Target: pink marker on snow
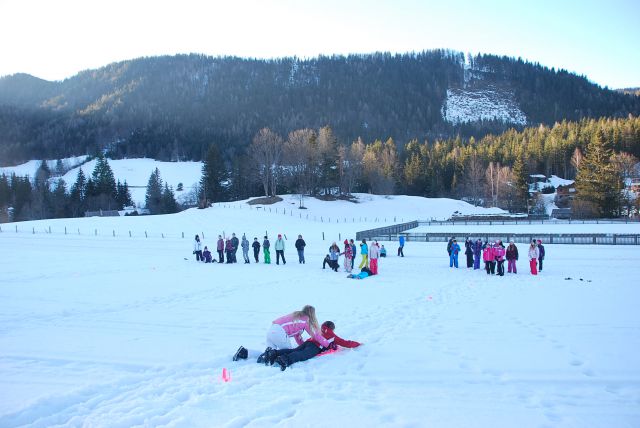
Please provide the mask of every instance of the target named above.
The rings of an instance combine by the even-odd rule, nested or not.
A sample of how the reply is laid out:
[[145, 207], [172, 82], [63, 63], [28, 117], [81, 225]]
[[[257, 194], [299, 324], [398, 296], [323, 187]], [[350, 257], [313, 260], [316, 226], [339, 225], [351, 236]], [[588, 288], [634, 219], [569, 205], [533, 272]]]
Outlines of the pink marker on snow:
[[231, 380], [231, 376], [230, 371], [229, 371], [225, 368], [223, 368], [222, 371], [222, 375], [221, 377], [224, 382], [228, 382]]

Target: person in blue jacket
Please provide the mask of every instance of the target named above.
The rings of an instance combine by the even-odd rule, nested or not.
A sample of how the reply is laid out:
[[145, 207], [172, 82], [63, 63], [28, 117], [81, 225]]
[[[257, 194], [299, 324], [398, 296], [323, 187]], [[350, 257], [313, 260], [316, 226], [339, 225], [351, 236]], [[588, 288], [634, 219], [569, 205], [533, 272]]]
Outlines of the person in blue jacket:
[[404, 257], [403, 249], [405, 242], [405, 237], [402, 235], [400, 235], [399, 240], [398, 256], [403, 257]]
[[458, 269], [458, 255], [461, 249], [456, 240], [455, 239], [452, 241], [450, 256], [450, 267], [456, 266], [454, 267]]

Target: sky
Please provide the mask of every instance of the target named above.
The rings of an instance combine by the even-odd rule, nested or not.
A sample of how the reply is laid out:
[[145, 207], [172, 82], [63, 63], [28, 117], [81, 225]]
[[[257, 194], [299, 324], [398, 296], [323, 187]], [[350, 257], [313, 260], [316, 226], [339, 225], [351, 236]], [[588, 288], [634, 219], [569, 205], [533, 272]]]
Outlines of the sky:
[[549, 0], [527, 1], [489, 0], [480, 2], [471, 0], [380, 0], [376, 1], [352, 0], [237, 0], [231, 1], [201, 0], [0, 0], [0, 76], [18, 73], [27, 73], [48, 80], [63, 80], [83, 70], [98, 68], [113, 62], [147, 56], [193, 53], [261, 58], [292, 56], [307, 58], [321, 55], [380, 52], [400, 53], [445, 48], [473, 54], [488, 53], [516, 57], [577, 73], [602, 86], [616, 88], [640, 86], [640, 0]]

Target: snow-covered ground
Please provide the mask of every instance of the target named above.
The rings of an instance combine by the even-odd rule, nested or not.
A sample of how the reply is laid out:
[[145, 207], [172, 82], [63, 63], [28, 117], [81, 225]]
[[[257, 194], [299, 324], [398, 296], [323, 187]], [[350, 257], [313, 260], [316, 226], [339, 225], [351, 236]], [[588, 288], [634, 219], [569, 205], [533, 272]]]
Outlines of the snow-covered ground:
[[457, 89], [453, 88], [447, 90], [447, 97], [442, 108], [442, 115], [445, 120], [454, 124], [484, 120], [499, 120], [509, 123], [524, 125], [527, 123], [526, 115], [521, 110], [511, 94], [503, 90], [485, 88], [480, 90], [474, 89]]
[[[320, 222], [294, 215], [228, 205], [164, 216], [49, 220], [17, 224], [2, 225], [0, 247], [0, 426], [183, 427], [341, 426], [464, 427], [636, 427], [640, 425], [640, 315], [637, 310], [640, 253], [629, 247], [547, 245], [546, 269], [537, 277], [529, 275], [522, 246], [518, 275], [488, 276], [482, 271], [449, 268], [444, 244], [407, 243], [404, 258], [394, 257], [396, 243], [386, 243], [391, 257], [381, 260], [379, 276], [359, 281], [346, 279], [344, 274], [321, 269], [321, 261], [331, 241], [370, 227], [371, 217], [403, 212], [413, 215], [418, 199], [371, 197], [371, 201], [351, 205], [369, 217], [366, 222]], [[284, 372], [249, 361], [231, 362], [231, 357], [240, 344], [258, 352], [264, 348], [265, 332], [273, 319], [307, 304], [315, 305], [320, 320], [334, 320], [338, 335], [365, 343], [362, 347], [296, 364]], [[242, 264], [226, 265], [195, 263], [192, 253], [192, 235], [205, 232], [205, 245], [213, 245], [213, 236], [223, 232], [255, 236], [287, 234], [287, 265]], [[306, 200], [310, 217], [343, 217], [348, 203]], [[298, 265], [292, 240], [301, 233], [307, 241], [306, 265]], [[452, 211], [449, 201], [434, 202], [432, 212]], [[220, 380], [224, 368], [232, 374], [230, 383]], [[155, 233], [144, 239], [144, 231], [166, 232], [165, 239]], [[60, 232], [63, 225], [82, 234]], [[280, 204], [292, 207], [294, 196]]]

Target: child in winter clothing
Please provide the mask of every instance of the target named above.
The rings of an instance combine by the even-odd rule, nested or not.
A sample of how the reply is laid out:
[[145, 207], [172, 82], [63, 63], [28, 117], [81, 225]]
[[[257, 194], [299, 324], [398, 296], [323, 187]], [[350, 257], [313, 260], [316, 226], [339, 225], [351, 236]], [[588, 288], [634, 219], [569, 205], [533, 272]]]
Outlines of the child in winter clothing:
[[350, 245], [347, 239], [345, 239], [344, 242], [344, 252], [340, 253], [340, 255], [344, 255], [344, 268], [346, 272], [351, 272], [352, 270], [352, 265], [353, 253]]
[[485, 267], [487, 274], [495, 274], [495, 251], [492, 243], [487, 243], [484, 249], [483, 256], [483, 260], [485, 263]]
[[528, 256], [530, 265], [531, 274], [536, 275], [537, 275], [537, 260], [539, 256], [539, 251], [537, 246], [535, 240], [531, 242], [528, 252]]
[[264, 260], [265, 264], [270, 264], [270, 243], [267, 237], [268, 236], [264, 236], [263, 246]]
[[473, 267], [473, 250], [472, 248], [473, 244], [473, 240], [472, 242], [468, 236], [465, 242], [465, 253], [467, 261], [467, 268], [469, 268]]
[[301, 235], [298, 235], [298, 238], [295, 243], [295, 246], [297, 250], [299, 258], [299, 263], [301, 264], [305, 264], [304, 251], [306, 244]]
[[377, 242], [375, 242], [370, 245], [369, 250], [369, 261], [370, 265], [369, 267], [373, 275], [377, 275], [378, 273], [378, 268], [379, 248]]
[[243, 234], [241, 243], [241, 247], [243, 252], [243, 256], [245, 264], [249, 264], [250, 263], [249, 254], [248, 256], [249, 246], [249, 242], [247, 239], [245, 234]]
[[399, 241], [398, 256], [403, 257], [404, 257], [403, 249], [405, 242], [405, 236], [401, 235], [399, 237]]
[[225, 244], [225, 249], [227, 260], [226, 264], [230, 264], [233, 263], [233, 245], [230, 239], [227, 238]]
[[259, 254], [261, 245], [260, 244], [257, 237], [254, 237], [254, 241], [252, 244], [252, 246], [254, 254], [254, 258], [256, 263], [259, 263]]
[[460, 247], [457, 243], [457, 239], [453, 239], [452, 244], [449, 250], [450, 258], [450, 267], [456, 266], [454, 268], [458, 268], [458, 254], [460, 251]]
[[202, 245], [200, 240], [199, 235], [195, 235], [194, 248], [193, 254], [197, 255], [196, 256], [196, 261], [204, 261], [202, 257]]
[[236, 233], [232, 233], [231, 243], [232, 247], [232, 253], [231, 251], [232, 259], [232, 263], [237, 263], [237, 259], [236, 254], [239, 247], [239, 241], [235, 234]]
[[359, 280], [364, 279], [368, 277], [373, 275], [371, 271], [371, 270], [364, 266], [359, 274], [348, 274], [347, 278]]
[[353, 269], [355, 261], [355, 256], [357, 253], [357, 249], [353, 239], [350, 239], [350, 244], [353, 256], [351, 262], [351, 268]]
[[278, 234], [278, 238], [275, 243], [276, 255], [277, 257], [276, 264], [279, 265], [280, 257], [282, 258], [283, 264], [286, 264], [286, 261], [284, 255], [285, 244], [281, 234]]
[[545, 257], [545, 249], [543, 245], [541, 240], [538, 240], [537, 243], [539, 253], [539, 257], [538, 259], [539, 263], [539, 267], [538, 271], [540, 271], [540, 273], [543, 269], [543, 261]]
[[518, 250], [515, 245], [513, 240], [511, 240], [507, 248], [506, 253], [506, 257], [508, 264], [508, 273], [512, 273], [517, 274], [516, 263], [518, 259]]
[[474, 270], [476, 270], [480, 268], [480, 260], [482, 253], [482, 241], [478, 238], [474, 244], [473, 244], [474, 266]]
[[386, 258], [387, 251], [386, 250], [383, 244], [382, 247], [380, 249], [380, 257], [382, 258]]
[[265, 364], [277, 364], [283, 372], [288, 367], [296, 362], [305, 361], [319, 354], [326, 349], [331, 349], [335, 350], [339, 346], [347, 348], [354, 348], [361, 345], [359, 342], [342, 339], [334, 333], [335, 325], [332, 321], [327, 321], [322, 324], [321, 331], [321, 336], [329, 342], [328, 348], [323, 346], [313, 338], [309, 339], [295, 349], [271, 350], [267, 352], [264, 358]]
[[323, 347], [328, 347], [329, 343], [320, 333], [314, 307], [306, 304], [301, 311], [295, 311], [290, 314], [281, 317], [274, 320], [267, 334], [267, 346], [273, 349], [291, 349], [290, 337], [293, 337], [298, 345], [302, 345], [303, 341], [301, 336], [303, 331], [306, 331], [309, 336], [314, 339]]
[[497, 274], [500, 276], [504, 276], [504, 262], [505, 250], [503, 244], [502, 246], [502, 241], [498, 240], [494, 248], [495, 254], [495, 259], [497, 263]]
[[360, 264], [359, 267], [361, 269], [364, 267], [368, 267], [368, 245], [367, 247], [366, 239], [363, 239], [360, 245], [361, 249], [361, 253], [362, 259]]
[[224, 242], [221, 235], [219, 235], [218, 238], [217, 244], [218, 262], [220, 263], [224, 263]]
[[202, 253], [205, 263], [211, 263], [212, 261], [212, 257], [211, 253], [208, 249], [206, 245], [204, 248], [203, 255]]

